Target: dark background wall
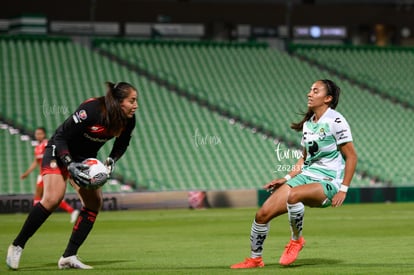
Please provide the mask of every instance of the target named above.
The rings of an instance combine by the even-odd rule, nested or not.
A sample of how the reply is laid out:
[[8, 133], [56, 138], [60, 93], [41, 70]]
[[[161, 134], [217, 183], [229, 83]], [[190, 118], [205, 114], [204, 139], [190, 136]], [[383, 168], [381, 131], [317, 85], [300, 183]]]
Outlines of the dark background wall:
[[[115, 0], [73, 0], [69, 1], [55, 0], [2, 0], [0, 6], [0, 18], [7, 19], [25, 13], [40, 13], [46, 15], [49, 20], [89, 20], [91, 16], [91, 6], [95, 5], [94, 20], [99, 21], [140, 22], [156, 22], [161, 15], [168, 16], [172, 22], [177, 23], [189, 22], [193, 23], [198, 22], [206, 23], [217, 22], [222, 22], [226, 24], [247, 23], [247, 24], [276, 26], [286, 23], [286, 1], [257, 1], [251, 4], [251, 1], [210, 1], [171, 1]], [[319, 1], [293, 1], [292, 23], [296, 24], [347, 25], [374, 24], [378, 23], [399, 26], [414, 26], [414, 8], [410, 5], [403, 5], [404, 1], [388, 1], [396, 4], [375, 4], [376, 0], [369, 4], [364, 2], [360, 4], [341, 2], [343, 1], [329, 1], [334, 4], [317, 3]]]
[[[0, 4], [0, 19], [8, 19], [25, 14], [40, 14], [46, 16], [48, 21], [120, 22], [122, 37], [124, 28], [126, 22], [157, 23], [202, 23], [205, 28], [205, 39], [233, 39], [237, 25], [242, 24], [247, 24], [254, 28], [276, 28], [280, 26], [309, 26], [313, 25], [332, 26], [346, 26], [348, 34], [347, 42], [355, 44], [400, 45], [414, 45], [414, 0], [152, 0], [73, 0], [69, 1], [57, 0], [2, 0]], [[408, 35], [401, 35], [408, 32]]]

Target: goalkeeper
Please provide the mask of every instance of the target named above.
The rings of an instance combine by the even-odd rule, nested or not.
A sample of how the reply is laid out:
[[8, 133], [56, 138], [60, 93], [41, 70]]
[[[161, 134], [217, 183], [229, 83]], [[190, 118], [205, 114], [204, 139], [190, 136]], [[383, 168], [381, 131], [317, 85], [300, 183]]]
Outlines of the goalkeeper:
[[82, 161], [88, 158], [96, 158], [99, 150], [105, 143], [114, 137], [116, 137], [110, 154], [105, 163], [108, 169], [108, 177], [113, 171], [115, 163], [125, 152], [129, 144], [132, 132], [135, 126], [135, 112], [138, 107], [137, 100], [137, 91], [133, 86], [125, 82], [115, 83], [107, 82], [107, 91], [105, 96], [88, 99], [79, 106], [76, 111], [59, 126], [49, 141], [45, 151], [42, 163], [42, 172], [44, 184], [44, 193], [40, 202], [36, 204], [29, 214], [19, 233], [8, 249], [6, 263], [12, 269], [18, 269], [21, 255], [27, 241], [40, 227], [59, 205], [65, 195], [67, 178], [76, 191], [83, 205], [66, 248], [58, 263], [60, 269], [68, 268], [91, 269], [92, 267], [81, 262], [77, 256], [77, 251], [90, 233], [98, 213], [102, 206], [103, 201], [101, 189], [89, 189], [90, 178]]

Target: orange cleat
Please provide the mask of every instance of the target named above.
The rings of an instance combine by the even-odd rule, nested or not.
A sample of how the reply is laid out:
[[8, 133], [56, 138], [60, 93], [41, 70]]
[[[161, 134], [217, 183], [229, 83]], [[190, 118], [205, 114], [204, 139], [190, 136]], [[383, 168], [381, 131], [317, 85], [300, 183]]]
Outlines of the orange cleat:
[[256, 258], [246, 258], [243, 262], [232, 265], [230, 268], [235, 269], [246, 269], [251, 268], [264, 267], [265, 264], [264, 263], [261, 256]]
[[292, 240], [285, 246], [285, 250], [280, 258], [279, 263], [284, 266], [290, 265], [291, 264], [296, 261], [300, 251], [301, 251], [305, 244], [305, 241], [303, 237], [300, 237], [299, 240]]

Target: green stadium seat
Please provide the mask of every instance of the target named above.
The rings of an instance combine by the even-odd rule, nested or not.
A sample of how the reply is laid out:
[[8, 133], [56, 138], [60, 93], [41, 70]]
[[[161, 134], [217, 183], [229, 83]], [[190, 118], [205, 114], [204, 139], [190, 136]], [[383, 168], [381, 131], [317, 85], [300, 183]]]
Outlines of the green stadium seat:
[[[49, 134], [86, 98], [105, 94], [104, 82], [123, 80], [135, 84], [140, 92], [137, 126], [129, 150], [117, 166], [117, 171], [125, 179], [134, 180], [140, 188], [152, 191], [169, 190], [210, 190], [258, 188], [272, 178], [285, 175], [286, 171], [277, 171], [276, 164], [291, 165], [295, 160], [277, 161], [274, 150], [276, 145], [273, 140], [267, 139], [238, 123], [233, 122], [136, 74], [95, 52], [66, 40], [51, 40], [43, 39], [27, 41], [0, 39], [0, 56], [4, 57], [1, 65], [9, 70], [0, 77], [0, 85], [11, 87], [14, 93], [1, 93], [0, 116], [22, 124], [27, 129], [32, 130], [39, 125], [45, 126]], [[412, 134], [409, 125], [413, 112], [383, 99], [338, 78], [329, 76], [326, 72], [281, 52], [261, 46], [241, 46], [236, 44], [202, 43], [125, 42], [121, 39], [119, 43], [107, 41], [99, 46], [187, 91], [189, 96], [194, 95], [245, 120], [275, 132], [284, 142], [279, 142], [284, 150], [291, 149], [286, 143], [299, 145], [300, 134], [289, 129], [289, 124], [302, 118], [296, 113], [304, 111], [301, 106], [306, 106], [306, 91], [315, 79], [328, 77], [339, 83], [343, 90], [340, 108], [351, 124], [357, 149], [361, 160], [357, 171], [398, 184], [397, 180], [403, 180], [410, 175], [401, 171], [409, 171], [408, 163], [401, 163], [400, 170], [384, 168], [407, 158], [406, 151], [393, 148], [388, 144], [398, 144], [398, 140], [408, 140]], [[8, 145], [6, 156], [12, 156], [11, 149], [30, 159], [32, 155], [32, 147], [24, 148], [19, 140], [14, 142], [7, 136], [6, 144], [19, 144], [16, 148]], [[220, 136], [221, 144], [196, 145], [195, 140], [196, 130], [200, 135], [212, 138]], [[0, 193], [30, 193], [34, 190], [1, 183]], [[14, 184], [20, 182], [15, 178], [15, 167], [10, 166], [0, 172]], [[122, 192], [119, 186], [106, 184], [104, 192]], [[100, 152], [99, 158], [104, 159], [112, 148], [110, 142]], [[371, 182], [366, 178], [355, 177], [356, 184], [365, 185]], [[397, 133], [382, 139], [375, 138], [385, 133]], [[16, 163], [27, 161], [13, 157]]]
[[345, 46], [295, 45], [293, 48], [296, 54], [307, 58], [329, 69], [337, 72], [365, 84], [369, 87], [375, 89], [384, 95], [392, 97], [402, 102], [406, 102], [413, 107], [414, 85], [414, 81], [411, 76], [414, 66], [414, 49], [403, 47], [389, 47], [383, 48], [379, 47], [355, 46]]
[[[43, 40], [34, 42], [26, 41], [21, 44], [16, 54], [17, 59], [27, 58], [26, 63], [10, 62], [24, 78], [11, 79], [14, 85], [25, 87], [9, 97], [6, 102], [26, 102], [23, 109], [20, 105], [15, 108], [22, 117], [21, 121], [28, 128], [33, 129], [40, 124], [45, 125], [50, 134], [69, 114], [52, 107], [66, 107], [67, 112], [73, 111], [81, 101], [89, 97], [103, 94], [104, 88], [103, 82], [107, 80], [124, 80], [136, 84], [140, 93], [140, 108], [136, 132], [127, 153], [117, 166], [117, 171], [126, 179], [135, 180], [139, 186], [153, 191], [162, 190], [222, 189], [235, 188], [255, 188], [274, 177], [272, 171], [273, 145], [272, 141], [263, 139], [240, 127], [231, 124], [219, 116], [147, 80], [101, 56], [82, 47], [66, 41], [52, 41]], [[204, 146], [196, 147], [194, 136], [198, 128], [201, 135], [218, 136], [222, 137], [222, 143], [217, 145], [209, 144]], [[167, 71], [154, 67], [154, 71], [171, 81], [178, 81], [176, 76]], [[195, 87], [194, 92], [209, 99], [211, 92]], [[107, 144], [102, 150], [99, 157], [103, 159], [109, 153], [111, 144]], [[120, 188], [107, 184], [104, 190], [108, 192], [118, 192]], [[150, 58], [155, 58], [160, 45], [150, 45], [153, 49]], [[15, 51], [14, 42], [6, 41], [8, 45], [6, 51]], [[37, 66], [34, 77], [28, 77], [33, 73], [25, 69]], [[32, 190], [18, 191], [3, 188], [4, 192], [32, 192]], [[257, 152], [249, 147], [267, 149]], [[165, 62], [159, 62], [160, 66], [172, 65]], [[40, 59], [35, 57], [44, 55], [47, 51], [47, 57]], [[13, 119], [14, 115], [3, 114]], [[27, 97], [31, 100], [19, 100]], [[69, 186], [67, 192], [73, 192]]]
[[[401, 136], [395, 136], [389, 140], [378, 140], [376, 133], [381, 132], [378, 122], [384, 125], [408, 139], [412, 133], [408, 124], [412, 115], [412, 110], [403, 109], [398, 105], [372, 94], [307, 63], [281, 52], [264, 47], [235, 47], [227, 45], [223, 47], [214, 44], [194, 43], [190, 46], [186, 43], [180, 44], [157, 42], [149, 43], [131, 41], [119, 43], [115, 41], [106, 41], [105, 47], [114, 54], [122, 58], [127, 58], [132, 56], [151, 65], [155, 71], [159, 69], [165, 72], [165, 79], [187, 90], [189, 95], [194, 95], [196, 90], [209, 95], [206, 98], [210, 103], [228, 111], [246, 121], [252, 122], [276, 133], [280, 138], [298, 145], [300, 136], [288, 128], [291, 122], [300, 120], [299, 112], [304, 111], [300, 106], [305, 106], [307, 89], [315, 79], [330, 78], [339, 83], [343, 91], [339, 109], [347, 117], [353, 128], [356, 143], [362, 159], [367, 159], [385, 157], [378, 152], [394, 150], [375, 167], [365, 167], [371, 176], [377, 176], [386, 181], [396, 179], [396, 169], [384, 169], [402, 158], [407, 157], [405, 153], [392, 148], [388, 150], [390, 142], [395, 143]], [[357, 57], [351, 58], [348, 50], [330, 50], [321, 52], [319, 48], [311, 47], [306, 55], [321, 59], [319, 63], [326, 64], [334, 64], [339, 73], [345, 73], [340, 69], [352, 71], [355, 79], [361, 78], [370, 83], [380, 83], [384, 76], [376, 73], [378, 65], [371, 61], [378, 56], [368, 51], [362, 51]], [[392, 63], [400, 59], [393, 55], [380, 56]], [[403, 52], [409, 60], [411, 52], [400, 51], [397, 56]], [[402, 134], [396, 126], [400, 124], [404, 125]], [[305, 50], [298, 47], [297, 52], [304, 55]], [[392, 117], [388, 116], [388, 112], [396, 115]], [[355, 60], [354, 64], [348, 60]]]

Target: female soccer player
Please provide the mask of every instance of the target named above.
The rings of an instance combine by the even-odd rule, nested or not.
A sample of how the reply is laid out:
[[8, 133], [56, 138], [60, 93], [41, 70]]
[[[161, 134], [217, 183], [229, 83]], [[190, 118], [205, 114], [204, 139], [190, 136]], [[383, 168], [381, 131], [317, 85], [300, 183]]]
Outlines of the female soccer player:
[[[46, 130], [42, 127], [38, 127], [35, 131], [35, 138], [38, 143], [34, 150], [34, 159], [32, 163], [28, 169], [19, 177], [22, 179], [24, 179], [39, 166], [40, 170], [40, 173], [37, 178], [36, 188], [34, 196], [33, 205], [36, 205], [41, 199], [43, 195], [43, 187], [44, 187], [42, 174], [42, 170], [41, 165], [46, 146], [48, 142], [46, 138]], [[69, 213], [71, 216], [70, 222], [73, 223], [75, 222], [79, 214], [79, 210], [76, 210], [69, 205], [65, 200], [62, 200], [59, 207]]]
[[250, 236], [251, 244], [251, 255], [242, 262], [232, 265], [231, 268], [248, 268], [263, 267], [264, 263], [262, 259], [263, 245], [269, 230], [269, 224], [272, 219], [287, 212], [291, 230], [291, 239], [280, 258], [279, 263], [284, 266], [292, 264], [297, 258], [299, 253], [305, 244], [302, 234], [305, 205], [312, 207], [340, 207], [344, 201], [356, 167], [357, 157], [353, 144], [350, 128], [346, 120], [341, 114], [334, 110], [339, 102], [340, 89], [333, 81], [325, 79], [314, 82], [308, 94], [308, 111], [299, 123], [293, 123], [291, 128], [297, 131], [302, 131], [303, 157], [298, 160], [294, 169], [283, 178], [276, 179], [265, 185], [265, 189], [274, 191], [258, 211], [252, 224]]
[[83, 206], [73, 229], [68, 245], [58, 263], [60, 269], [68, 268], [91, 269], [92, 267], [81, 262], [76, 255], [79, 248], [85, 240], [90, 232], [103, 202], [101, 189], [85, 189], [90, 183], [90, 176], [82, 171], [86, 166], [81, 162], [88, 158], [96, 158], [98, 150], [109, 140], [116, 137], [110, 154], [105, 163], [108, 169], [108, 176], [113, 172], [115, 163], [125, 152], [129, 144], [132, 132], [135, 126], [135, 112], [138, 107], [137, 100], [137, 90], [131, 85], [125, 82], [114, 84], [107, 81], [107, 91], [105, 96], [89, 99], [82, 103], [74, 113], [59, 126], [49, 141], [42, 162], [44, 189], [44, 194], [40, 202], [36, 204], [29, 214], [18, 235], [9, 247], [6, 262], [11, 269], [18, 269], [20, 258], [27, 241], [40, 227], [59, 204], [63, 198], [66, 190], [66, 180], [69, 176], [70, 183], [76, 190]]

